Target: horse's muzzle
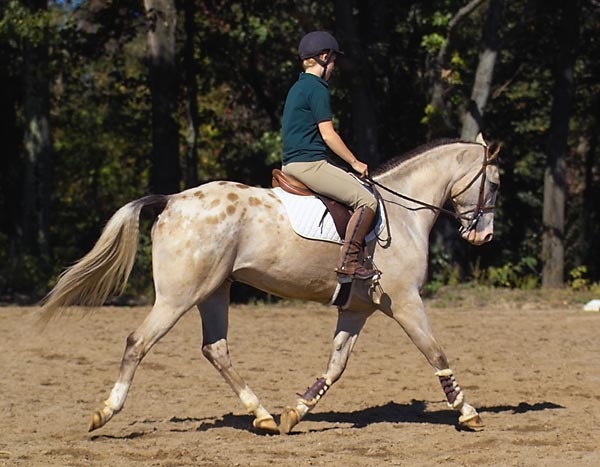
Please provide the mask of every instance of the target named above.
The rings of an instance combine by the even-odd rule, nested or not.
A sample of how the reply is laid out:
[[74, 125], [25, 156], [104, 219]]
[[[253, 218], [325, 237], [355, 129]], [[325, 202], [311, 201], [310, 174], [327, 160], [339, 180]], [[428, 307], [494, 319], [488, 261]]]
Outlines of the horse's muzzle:
[[479, 230], [475, 229], [463, 231], [461, 234], [462, 238], [472, 244], [477, 246], [489, 242], [493, 239], [493, 228], [485, 228], [487, 229]]

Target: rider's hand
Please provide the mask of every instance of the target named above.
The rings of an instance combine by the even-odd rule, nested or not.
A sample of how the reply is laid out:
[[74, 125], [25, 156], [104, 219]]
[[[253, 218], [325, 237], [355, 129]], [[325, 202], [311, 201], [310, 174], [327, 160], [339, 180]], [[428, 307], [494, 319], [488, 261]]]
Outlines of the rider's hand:
[[364, 177], [368, 176], [368, 165], [358, 160], [355, 160], [351, 165], [352, 169], [356, 172], [362, 177]]

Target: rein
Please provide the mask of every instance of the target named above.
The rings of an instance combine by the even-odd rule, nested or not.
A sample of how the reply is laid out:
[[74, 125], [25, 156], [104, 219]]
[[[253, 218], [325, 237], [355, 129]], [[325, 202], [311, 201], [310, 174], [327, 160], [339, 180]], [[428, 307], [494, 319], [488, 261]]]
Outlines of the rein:
[[481, 182], [479, 190], [478, 202], [475, 208], [470, 210], [459, 213], [437, 206], [425, 202], [397, 192], [376, 181], [369, 176], [365, 177], [368, 182], [386, 191], [391, 194], [400, 198], [414, 203], [424, 207], [452, 217], [458, 220], [464, 220], [468, 221], [468, 225], [460, 229], [461, 233], [467, 232], [473, 230], [484, 213], [494, 210], [494, 205], [484, 206], [484, 200], [486, 176], [486, 167], [494, 157], [488, 158], [488, 146], [484, 146], [484, 152], [482, 166], [471, 182], [466, 186], [464, 190], [452, 197], [454, 198], [466, 191], [481, 175]]
[[450, 210], [424, 202], [400, 193], [395, 191], [376, 181], [369, 176], [364, 178], [370, 183], [382, 189], [395, 196], [414, 203], [430, 209], [450, 216], [459, 219], [461, 218], [461, 216]]

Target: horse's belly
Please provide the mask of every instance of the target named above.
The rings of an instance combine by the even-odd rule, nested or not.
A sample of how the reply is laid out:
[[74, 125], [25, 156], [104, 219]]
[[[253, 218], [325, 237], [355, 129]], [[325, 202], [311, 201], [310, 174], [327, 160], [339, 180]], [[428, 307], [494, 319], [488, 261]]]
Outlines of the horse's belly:
[[252, 261], [242, 262], [236, 261], [236, 267], [233, 272], [234, 279], [275, 295], [287, 298], [316, 301], [324, 303], [329, 301], [335, 289], [336, 281], [335, 269], [339, 249], [337, 245], [330, 243], [303, 239], [289, 229], [283, 240], [271, 239], [268, 246], [260, 251], [254, 252]]

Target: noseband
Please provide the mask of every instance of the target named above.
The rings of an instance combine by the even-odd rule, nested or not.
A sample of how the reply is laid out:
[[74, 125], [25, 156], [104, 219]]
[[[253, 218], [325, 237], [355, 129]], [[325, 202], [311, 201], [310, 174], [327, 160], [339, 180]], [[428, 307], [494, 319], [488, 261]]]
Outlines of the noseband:
[[486, 172], [486, 168], [495, 157], [497, 152], [488, 158], [488, 146], [483, 145], [484, 150], [482, 166], [478, 172], [462, 191], [451, 197], [454, 199], [459, 196], [475, 183], [478, 178], [481, 177], [478, 200], [477, 204], [474, 209], [469, 210], [459, 213], [421, 201], [397, 192], [383, 185], [369, 177], [366, 178], [370, 183], [398, 197], [454, 218], [460, 221], [464, 220], [468, 221], [467, 227], [461, 225], [459, 230], [462, 235], [476, 228], [477, 224], [483, 215], [488, 212], [493, 211], [495, 207], [494, 205], [484, 205], [485, 185], [487, 177]]

